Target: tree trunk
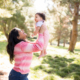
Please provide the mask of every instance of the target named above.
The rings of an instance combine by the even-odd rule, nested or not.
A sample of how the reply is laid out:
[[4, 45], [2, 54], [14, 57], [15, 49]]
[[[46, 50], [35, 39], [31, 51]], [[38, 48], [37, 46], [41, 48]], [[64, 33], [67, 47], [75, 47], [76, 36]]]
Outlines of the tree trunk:
[[50, 41], [50, 45], [52, 45], [52, 41]]
[[8, 35], [5, 31], [4, 33], [8, 41]]
[[72, 35], [72, 31], [71, 29], [70, 36], [70, 42], [71, 40]]
[[9, 36], [7, 32], [6, 31], [6, 27], [3, 27], [3, 30], [5, 35], [8, 41], [8, 36]]
[[65, 44], [66, 40], [64, 39], [63, 47], [65, 47]]
[[69, 51], [73, 52], [76, 44], [77, 38], [77, 28], [78, 20], [79, 8], [79, 3], [75, 3], [74, 12], [74, 18], [72, 22], [73, 26], [71, 39], [69, 49]]
[[57, 40], [58, 42], [57, 46], [61, 45], [60, 44], [60, 39]]
[[52, 42], [54, 39], [53, 38], [49, 41], [51, 46], [52, 44], [53, 46]]

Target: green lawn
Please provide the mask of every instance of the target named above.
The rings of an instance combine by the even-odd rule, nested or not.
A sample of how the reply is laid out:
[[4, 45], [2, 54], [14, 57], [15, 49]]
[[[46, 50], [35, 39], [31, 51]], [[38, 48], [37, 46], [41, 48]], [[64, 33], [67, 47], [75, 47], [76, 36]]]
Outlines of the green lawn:
[[[38, 57], [40, 53], [34, 53], [33, 58], [33, 60], [31, 66], [31, 70], [29, 75], [29, 79], [32, 80], [80, 80], [80, 49], [76, 47], [75, 51], [74, 52], [74, 53], [69, 52], [67, 47], [65, 48], [61, 46], [60, 47], [52, 46], [48, 46], [47, 52], [49, 53], [44, 57], [40, 59], [38, 59]], [[0, 41], [0, 58], [4, 58], [4, 56], [8, 57], [6, 50], [6, 48], [7, 42], [3, 40], [4, 41]], [[10, 59], [6, 59], [3, 65], [5, 66], [5, 63]], [[7, 68], [8, 66], [10, 67], [9, 65], [6, 66]], [[12, 68], [12, 65], [11, 67]]]
[[[36, 75], [35, 76], [37, 79], [36, 80], [42, 77], [44, 78], [40, 80], [80, 80], [80, 50], [77, 49], [77, 52], [75, 49], [75, 53], [71, 53], [66, 50], [65, 50], [62, 52], [63, 49], [61, 47], [59, 48], [58, 46], [58, 49], [56, 48], [52, 51], [53, 52], [49, 54], [49, 53], [47, 55], [39, 60], [35, 59], [40, 55], [37, 53], [35, 53], [34, 56], [33, 60], [36, 60], [33, 62], [35, 63], [35, 61], [39, 61], [37, 62], [40, 63], [36, 65], [32, 68], [30, 69], [34, 72], [32, 73]], [[58, 50], [58, 54], [55, 52]], [[49, 51], [49, 50], [48, 48], [48, 53]], [[61, 49], [61, 53], [60, 51]]]

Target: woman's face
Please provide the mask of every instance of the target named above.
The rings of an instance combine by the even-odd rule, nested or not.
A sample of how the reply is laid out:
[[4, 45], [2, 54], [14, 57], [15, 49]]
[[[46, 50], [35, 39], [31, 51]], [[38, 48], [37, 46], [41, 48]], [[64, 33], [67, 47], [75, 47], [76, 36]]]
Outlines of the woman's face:
[[18, 28], [18, 32], [19, 36], [16, 38], [20, 39], [25, 40], [27, 35], [23, 30], [19, 29]]

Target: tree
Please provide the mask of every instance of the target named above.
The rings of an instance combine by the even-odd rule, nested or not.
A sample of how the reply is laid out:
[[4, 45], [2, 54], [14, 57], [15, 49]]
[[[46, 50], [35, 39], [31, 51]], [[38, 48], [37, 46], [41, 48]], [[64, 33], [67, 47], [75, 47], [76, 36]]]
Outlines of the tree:
[[78, 36], [77, 31], [78, 33], [77, 28], [78, 21], [79, 9], [79, 3], [78, 2], [74, 2], [74, 16], [73, 14], [74, 19], [72, 21], [73, 26], [71, 39], [69, 48], [70, 49], [68, 50], [73, 52], [74, 49], [76, 44], [77, 38], [77, 34]]
[[65, 47], [65, 44], [69, 38], [69, 34], [70, 36], [68, 27], [63, 27], [62, 40], [63, 38], [63, 47]]
[[24, 24], [25, 18], [18, 12], [15, 13], [17, 14], [13, 14], [13, 16], [9, 18], [0, 18], [0, 22], [2, 27], [2, 31], [3, 31], [7, 39], [8, 39], [8, 34], [12, 28], [16, 27], [20, 27], [21, 29], [25, 29], [26, 28]]
[[[65, 44], [67, 40], [69, 37], [69, 32], [68, 25], [69, 25], [65, 20], [64, 18], [59, 17], [59, 21], [56, 21], [55, 23], [53, 37], [54, 35], [54, 39], [56, 39], [58, 43], [57, 46], [59, 46], [60, 42], [60, 40], [64, 39], [63, 40], [63, 45], [65, 48]], [[65, 22], [65, 23], [64, 24], [64, 22]]]
[[68, 8], [72, 15], [73, 19], [72, 20], [72, 24], [73, 26], [71, 39], [69, 49], [69, 51], [73, 52], [76, 44], [77, 38], [77, 34], [78, 36], [77, 31], [77, 27], [79, 15], [79, 11], [80, 9], [79, 8], [80, 0], [53, 0], [53, 2], [57, 1], [55, 2], [61, 2], [59, 3], [63, 6], [69, 7]]
[[[58, 43], [57, 46], [59, 46], [60, 43], [60, 40], [62, 40], [63, 39], [64, 40], [64, 46], [66, 41], [68, 39], [69, 36], [65, 36], [66, 33], [68, 35], [70, 34], [68, 33], [68, 27], [70, 24], [69, 24], [69, 20], [67, 19], [69, 16], [67, 16], [68, 11], [67, 8], [65, 6], [63, 7], [58, 3], [55, 4], [56, 7], [54, 7], [52, 10], [48, 9], [50, 13], [50, 14], [55, 15], [53, 16], [53, 22], [54, 22], [53, 28], [55, 29], [51, 32], [51, 35], [54, 35], [51, 38], [50, 42], [55, 39], [57, 40]], [[52, 15], [51, 18], [52, 18]], [[51, 30], [52, 30], [52, 29]], [[68, 33], [68, 34], [67, 33]]]
[[62, 21], [60, 17], [60, 21], [56, 21], [55, 23], [54, 30], [53, 36], [54, 34], [54, 39], [56, 39], [58, 43], [57, 46], [59, 46], [62, 34], [63, 30], [63, 26], [61, 25]]
[[[12, 28], [17, 27], [18, 27], [25, 30], [28, 35], [29, 31], [29, 28], [26, 27], [26, 24], [28, 24], [26, 21], [25, 23], [26, 17], [26, 16], [30, 16], [29, 15], [27, 11], [28, 7], [32, 6], [31, 5], [29, 1], [27, 0], [21, 0], [20, 1], [18, 0], [13, 1], [15, 0], [12, 1], [10, 0], [4, 0], [5, 1], [6, 1], [6, 5], [5, 2], [4, 3], [3, 0], [1, 0], [3, 1], [1, 2], [0, 3], [2, 3], [2, 4], [1, 6], [0, 4], [1, 9], [5, 11], [5, 12], [4, 11], [3, 14], [0, 15], [0, 28], [4, 33], [7, 39], [8, 39], [8, 34]], [[23, 10], [25, 9], [26, 10], [25, 14], [26, 13], [25, 15]], [[6, 12], [8, 14], [5, 14], [5, 13]], [[28, 21], [30, 21], [29, 18]], [[31, 25], [32, 23], [33, 22], [30, 23]]]

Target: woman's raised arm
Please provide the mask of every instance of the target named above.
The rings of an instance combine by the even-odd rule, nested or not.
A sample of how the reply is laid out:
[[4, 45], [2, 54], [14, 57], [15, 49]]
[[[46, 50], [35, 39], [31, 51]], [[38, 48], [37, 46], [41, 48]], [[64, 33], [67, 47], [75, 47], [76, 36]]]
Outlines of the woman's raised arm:
[[42, 50], [44, 45], [43, 34], [39, 34], [38, 41], [37, 39], [36, 43], [31, 43], [25, 42], [21, 42], [21, 48], [23, 52], [34, 52], [41, 51]]

